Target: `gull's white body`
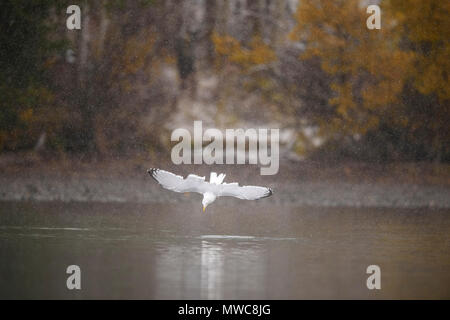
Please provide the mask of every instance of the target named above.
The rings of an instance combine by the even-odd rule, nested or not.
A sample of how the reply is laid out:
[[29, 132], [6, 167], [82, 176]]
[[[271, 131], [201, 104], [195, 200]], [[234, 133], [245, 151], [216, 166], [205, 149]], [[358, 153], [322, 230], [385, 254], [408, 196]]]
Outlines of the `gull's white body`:
[[224, 183], [223, 181], [226, 175], [222, 174], [217, 175], [215, 172], [211, 172], [209, 182], [205, 181], [205, 177], [201, 177], [196, 175], [191, 174], [184, 178], [183, 177], [161, 169], [149, 169], [148, 172], [163, 188], [177, 192], [196, 192], [202, 194], [203, 198], [202, 203], [204, 212], [208, 205], [215, 201], [218, 196], [231, 196], [247, 200], [255, 200], [272, 195], [272, 190], [269, 188], [257, 186], [239, 186], [238, 183]]

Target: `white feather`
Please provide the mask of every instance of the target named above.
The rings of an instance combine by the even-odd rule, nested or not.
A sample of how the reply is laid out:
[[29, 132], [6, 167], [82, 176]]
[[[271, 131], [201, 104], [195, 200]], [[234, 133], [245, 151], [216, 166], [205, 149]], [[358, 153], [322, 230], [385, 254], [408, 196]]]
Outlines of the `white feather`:
[[237, 183], [224, 183], [223, 181], [226, 175], [222, 174], [217, 175], [215, 172], [211, 172], [209, 182], [205, 181], [205, 177], [201, 177], [196, 175], [190, 174], [184, 179], [183, 177], [161, 169], [151, 169], [147, 171], [163, 188], [177, 192], [196, 192], [204, 195], [208, 193], [214, 195], [214, 201], [215, 197], [224, 196], [230, 196], [247, 200], [255, 200], [272, 195], [272, 190], [269, 188], [258, 186], [241, 186]]

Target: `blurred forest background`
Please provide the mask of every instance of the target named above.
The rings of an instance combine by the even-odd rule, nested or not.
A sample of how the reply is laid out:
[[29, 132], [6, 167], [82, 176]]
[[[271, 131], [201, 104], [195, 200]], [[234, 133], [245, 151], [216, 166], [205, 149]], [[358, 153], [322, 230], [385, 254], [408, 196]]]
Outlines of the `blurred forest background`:
[[[1, 0], [0, 8], [0, 152], [6, 154], [29, 151], [53, 155], [86, 155], [94, 157], [147, 156], [171, 153], [170, 132], [174, 127], [190, 127], [194, 118], [216, 128], [261, 127], [282, 128], [283, 150], [294, 158], [359, 160], [366, 161], [421, 161], [448, 162], [450, 158], [449, 104], [450, 40], [450, 2], [437, 0], [379, 1], [345, 0], [146, 0], [134, 1], [112, 0], [84, 1]], [[381, 30], [367, 30], [368, 4], [378, 4], [381, 8]], [[67, 30], [67, 6], [77, 4], [81, 9], [81, 30]]]

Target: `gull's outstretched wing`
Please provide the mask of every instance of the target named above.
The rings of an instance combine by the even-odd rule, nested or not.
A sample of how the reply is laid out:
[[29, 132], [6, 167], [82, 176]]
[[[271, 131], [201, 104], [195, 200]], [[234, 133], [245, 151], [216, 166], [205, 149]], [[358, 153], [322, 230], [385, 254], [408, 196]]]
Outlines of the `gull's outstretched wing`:
[[177, 192], [192, 192], [203, 193], [208, 191], [209, 182], [205, 182], [205, 177], [202, 177], [191, 174], [185, 179], [183, 177], [164, 170], [152, 168], [147, 171], [160, 185], [166, 189]]
[[238, 183], [224, 183], [218, 186], [218, 196], [231, 196], [236, 197], [240, 199], [251, 200], [255, 200], [271, 196], [273, 192], [272, 193], [272, 189], [264, 187], [256, 186], [239, 186]]

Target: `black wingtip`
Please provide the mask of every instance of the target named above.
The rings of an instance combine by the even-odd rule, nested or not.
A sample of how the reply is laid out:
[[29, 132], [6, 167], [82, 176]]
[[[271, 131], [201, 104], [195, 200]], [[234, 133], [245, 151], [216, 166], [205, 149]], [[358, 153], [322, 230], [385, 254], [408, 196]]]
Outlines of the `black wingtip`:
[[268, 190], [267, 194], [261, 198], [263, 198], [269, 197], [273, 194], [273, 190], [271, 188], [267, 188]]
[[159, 170], [155, 168], [151, 168], [147, 170], [148, 175], [149, 173], [153, 178], [155, 175], [155, 173]]

